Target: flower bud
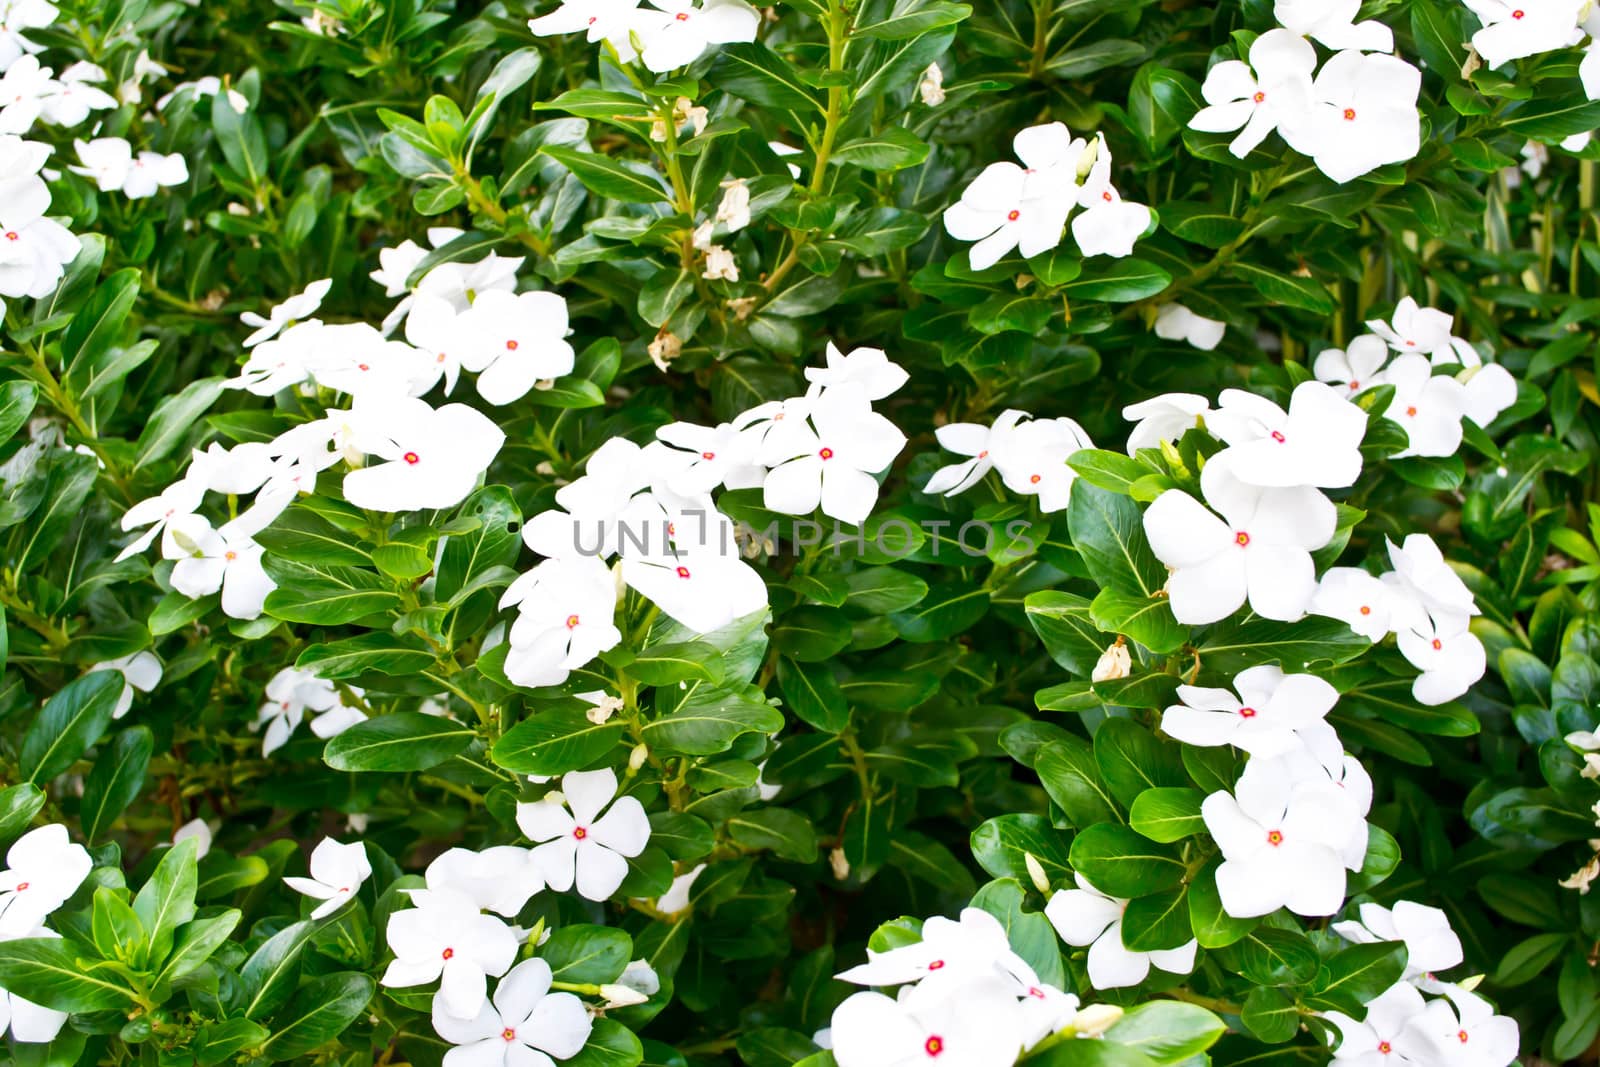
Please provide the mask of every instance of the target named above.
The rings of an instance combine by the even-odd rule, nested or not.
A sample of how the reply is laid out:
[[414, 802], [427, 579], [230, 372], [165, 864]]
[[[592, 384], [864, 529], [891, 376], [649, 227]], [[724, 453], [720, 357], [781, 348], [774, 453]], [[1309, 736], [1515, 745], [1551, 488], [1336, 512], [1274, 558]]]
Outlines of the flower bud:
[[1105, 650], [1092, 671], [1091, 680], [1096, 683], [1127, 678], [1131, 672], [1131, 656], [1123, 638], [1119, 636], [1115, 642]]
[[836, 847], [829, 852], [829, 861], [834, 877], [839, 880], [843, 880], [848, 877], [851, 869], [849, 862], [842, 848]]
[[1048, 895], [1050, 891], [1050, 881], [1043, 867], [1033, 854], [1025, 851], [1024, 856], [1025, 867], [1034, 886], [1042, 894]]
[[627, 1007], [647, 1002], [649, 998], [641, 992], [623, 985], [615, 984], [605, 984], [600, 987], [600, 995], [605, 998], [604, 1009], [610, 1009]]
[[645, 764], [649, 751], [647, 745], [640, 743], [633, 748], [629, 755], [628, 768], [631, 773], [635, 773]]
[[923, 73], [918, 85], [918, 93], [922, 101], [926, 106], [933, 107], [939, 106], [945, 102], [946, 96], [943, 86], [943, 73], [937, 63], [932, 63]]
[[1093, 1004], [1085, 1007], [1075, 1015], [1072, 1024], [1074, 1032], [1081, 1037], [1098, 1037], [1120, 1020], [1124, 1013], [1122, 1007], [1106, 1004]]

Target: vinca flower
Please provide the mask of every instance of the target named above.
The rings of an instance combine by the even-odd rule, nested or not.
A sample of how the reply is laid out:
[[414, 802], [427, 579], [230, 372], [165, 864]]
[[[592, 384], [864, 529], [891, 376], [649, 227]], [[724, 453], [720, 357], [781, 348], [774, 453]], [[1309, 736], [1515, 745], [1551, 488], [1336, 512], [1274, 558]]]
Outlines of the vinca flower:
[[1012, 147], [1022, 166], [1007, 162], [991, 163], [963, 193], [959, 202], [943, 212], [945, 230], [958, 240], [976, 242], [968, 253], [973, 270], [986, 270], [1014, 249], [1029, 258], [1056, 247], [1077, 201], [1082, 161], [1089, 149], [1087, 140], [1073, 137], [1061, 122], [1027, 128], [1017, 134]]
[[1338, 1011], [1329, 1011], [1323, 1016], [1339, 1030], [1341, 1040], [1333, 1055], [1334, 1064], [1349, 1064], [1355, 1067], [1421, 1067], [1434, 1063], [1430, 1051], [1417, 1035], [1410, 1032], [1412, 1024], [1421, 1020], [1426, 1006], [1422, 996], [1415, 987], [1402, 982], [1393, 986], [1367, 1004], [1365, 1018], [1359, 1021]]
[[57, 18], [60, 9], [46, 0], [4, 0], [0, 5], [0, 71], [5, 71], [22, 56], [40, 51], [41, 47], [26, 35], [27, 30], [50, 26]]
[[1100, 893], [1080, 872], [1075, 874], [1077, 888], [1059, 891], [1052, 895], [1044, 912], [1064, 942], [1075, 947], [1089, 946], [1086, 969], [1094, 989], [1118, 988], [1136, 985], [1145, 980], [1152, 966], [1173, 974], [1188, 974], [1193, 968], [1199, 943], [1192, 939], [1177, 948], [1152, 951], [1130, 949], [1124, 945], [1124, 915], [1129, 901]]
[[825, 364], [824, 368], [806, 367], [803, 374], [810, 385], [809, 393], [846, 385], [858, 386], [870, 401], [882, 400], [899, 390], [909, 379], [909, 373], [888, 358], [884, 350], [873, 348], [858, 348], [843, 354], [830, 340], [825, 347]]
[[1344, 807], [1331, 797], [1336, 788], [1327, 782], [1296, 780], [1285, 763], [1253, 758], [1231, 794], [1222, 790], [1209, 795], [1202, 804], [1202, 819], [1225, 857], [1215, 876], [1224, 910], [1233, 917], [1244, 918], [1266, 915], [1282, 907], [1304, 916], [1330, 916], [1338, 911], [1345, 897], [1346, 873], [1342, 852], [1351, 830]]
[[171, 575], [172, 588], [193, 600], [221, 591], [222, 610], [231, 618], [252, 619], [260, 617], [266, 596], [278, 586], [267, 574], [262, 563], [263, 550], [238, 519], [214, 529], [204, 517], [193, 514], [174, 518], [168, 528], [168, 536], [163, 545], [163, 557], [176, 560]]
[[1470, 43], [1492, 70], [1508, 62], [1576, 45], [1583, 37], [1578, 25], [1585, 5], [1582, 0], [1463, 0], [1483, 24], [1473, 35]]
[[646, 0], [656, 11], [642, 7], [634, 26], [644, 44], [641, 58], [646, 68], [655, 73], [664, 73], [690, 64], [713, 45], [754, 41], [761, 17], [756, 9], [740, 0], [704, 0], [698, 5], [692, 0]]
[[1182, 341], [1202, 351], [1211, 351], [1217, 348], [1225, 335], [1226, 327], [1225, 323], [1201, 316], [1182, 304], [1174, 302], [1161, 305], [1153, 325], [1153, 333], [1165, 340]]
[[1488, 363], [1463, 372], [1457, 379], [1464, 383], [1464, 416], [1479, 427], [1488, 427], [1500, 414], [1514, 405], [1518, 397], [1518, 386], [1512, 375], [1499, 364]]
[[528, 25], [531, 32], [540, 37], [579, 32], [583, 32], [588, 43], [596, 43], [604, 40], [611, 43], [626, 62], [635, 56], [628, 34], [638, 21], [638, 0], [563, 0], [559, 7], [545, 15], [529, 20]]
[[27, 936], [36, 929], [77, 890], [90, 873], [92, 861], [84, 846], [71, 842], [65, 825], [53, 823], [25, 832], [10, 847], [5, 856], [5, 868], [0, 871], [0, 940]]
[[1409, 662], [1422, 672], [1413, 683], [1412, 692], [1414, 698], [1424, 705], [1439, 705], [1464, 695], [1484, 674], [1487, 668], [1487, 654], [1482, 641], [1469, 630], [1469, 617], [1464, 614], [1443, 613], [1431, 616], [1425, 621], [1415, 621], [1397, 634], [1399, 648]]
[[1376, 20], [1354, 21], [1361, 6], [1360, 0], [1275, 0], [1274, 16], [1281, 25], [1294, 33], [1309, 37], [1333, 50], [1354, 49], [1369, 52], [1392, 52], [1394, 48], [1393, 33], [1387, 25]]
[[566, 338], [568, 323], [566, 301], [552, 292], [509, 293], [498, 289], [478, 294], [470, 308], [456, 322], [461, 335], [460, 366], [477, 374], [476, 386], [481, 396], [493, 405], [505, 405], [525, 395], [538, 381], [553, 379], [571, 373], [576, 357]]
[[509, 919], [514, 918], [532, 896], [543, 888], [544, 880], [530, 850], [515, 846], [491, 846], [477, 851], [459, 847], [448, 849], [430, 862], [425, 872], [428, 889], [459, 892], [471, 898], [481, 909], [494, 912]]
[[617, 797], [618, 782], [615, 773], [608, 768], [595, 771], [570, 772], [562, 777], [560, 799], [548, 799], [517, 805], [517, 824], [528, 838], [538, 843], [533, 850], [533, 860], [551, 889], [561, 893], [575, 887], [582, 896], [592, 900], [608, 900], [616, 891], [627, 874], [627, 859], [640, 855], [651, 833], [642, 804], [632, 796]]
[[1172, 570], [1166, 588], [1175, 619], [1189, 626], [1214, 622], [1233, 614], [1248, 600], [1252, 610], [1265, 618], [1291, 622], [1302, 617], [1316, 590], [1316, 576], [1310, 553], [1330, 542], [1336, 526], [1336, 510], [1328, 499], [1309, 487], [1266, 489], [1246, 485], [1233, 476], [1221, 456], [1213, 458], [1202, 471], [1201, 486], [1207, 502], [1221, 517], [1181, 490], [1166, 490], [1144, 514], [1144, 528], [1156, 557]]
[[320, 920], [334, 914], [356, 893], [372, 872], [365, 848], [360, 842], [345, 844], [331, 838], [324, 838], [313, 850], [309, 859], [310, 877], [284, 877], [285, 884], [295, 891], [319, 901], [309, 916], [312, 920]]
[[838, 386], [825, 390], [810, 408], [809, 423], [791, 422], [782, 433], [768, 433], [760, 461], [772, 467], [762, 487], [766, 508], [788, 515], [809, 515], [819, 507], [828, 516], [857, 526], [867, 518], [878, 498], [878, 484], [873, 476], [886, 470], [906, 444], [906, 438], [890, 421], [872, 410], [866, 393], [860, 386]]
[[1211, 413], [1209, 401], [1205, 397], [1187, 393], [1169, 393], [1123, 408], [1122, 415], [1123, 419], [1137, 423], [1129, 436], [1127, 450], [1130, 457], [1143, 448], [1156, 448], [1164, 441], [1175, 441], [1186, 432], [1200, 424]]
[[265, 727], [262, 756], [267, 756], [283, 745], [303, 720], [308, 710], [314, 713], [325, 712], [340, 704], [339, 694], [332, 683], [318, 677], [312, 671], [289, 667], [281, 670], [268, 682], [265, 690], [266, 702], [259, 707], [255, 728]]
[[1427, 534], [1410, 534], [1398, 545], [1388, 541], [1388, 555], [1394, 570], [1389, 580], [1404, 600], [1414, 601], [1429, 614], [1446, 616], [1480, 614], [1473, 595], [1461, 578], [1444, 558], [1436, 542]]
[[1464, 954], [1460, 940], [1453, 930], [1446, 913], [1439, 909], [1403, 899], [1391, 909], [1373, 902], [1362, 903], [1358, 910], [1360, 921], [1349, 920], [1331, 924], [1334, 932], [1357, 945], [1396, 940], [1403, 942], [1407, 952], [1407, 963], [1403, 980], [1417, 984], [1431, 982], [1435, 973], [1449, 969], [1463, 962]]
[[1203, 747], [1232, 745], [1256, 757], [1280, 756], [1302, 745], [1299, 730], [1321, 723], [1338, 700], [1338, 693], [1328, 682], [1309, 674], [1286, 674], [1276, 665], [1258, 665], [1238, 673], [1232, 681], [1238, 696], [1228, 690], [1182, 685], [1176, 691], [1182, 703], [1167, 708], [1161, 722], [1162, 731], [1181, 741]]
[[113, 719], [122, 719], [132, 707], [135, 692], [148, 693], [160, 683], [163, 672], [161, 661], [150, 651], [141, 651], [94, 664], [89, 671], [112, 670], [122, 673], [124, 684], [113, 712]]
[[1482, 998], [1457, 986], [1445, 986], [1445, 997], [1430, 1001], [1422, 1013], [1408, 1021], [1407, 1039], [1423, 1042], [1439, 1063], [1447, 1063], [1454, 1067], [1503, 1067], [1516, 1057], [1519, 1046], [1519, 1029], [1514, 1019], [1496, 1014], [1492, 1006]]
[[932, 916], [923, 924], [921, 941], [882, 952], [868, 949], [868, 961], [837, 974], [840, 980], [862, 985], [885, 986], [935, 979], [957, 985], [1002, 978], [1026, 988], [1037, 980], [1030, 966], [1012, 951], [1003, 926], [993, 916], [979, 908], [968, 907], [954, 920], [941, 916]]
[[1231, 154], [1242, 159], [1260, 146], [1273, 131], [1304, 123], [1312, 102], [1312, 73], [1316, 65], [1316, 51], [1304, 37], [1290, 29], [1274, 29], [1260, 35], [1250, 47], [1248, 64], [1234, 59], [1215, 64], [1209, 71], [1201, 89], [1206, 105], [1189, 122], [1190, 128], [1204, 132], [1221, 133], [1240, 131], [1229, 146]]
[[306, 320], [318, 310], [332, 287], [332, 279], [321, 279], [310, 284], [305, 289], [272, 308], [267, 316], [263, 317], [253, 312], [245, 312], [239, 317], [243, 323], [254, 328], [254, 332], [241, 342], [243, 348], [251, 348], [275, 337], [297, 322]]
[[615, 580], [604, 563], [595, 557], [582, 556], [547, 560], [512, 582], [500, 600], [500, 607], [518, 606], [519, 613], [507, 636], [511, 647], [505, 661], [506, 676], [515, 684], [532, 687], [559, 685], [567, 679], [569, 672], [587, 665], [594, 657], [618, 644], [623, 637], [613, 622], [617, 595]]
[[1064, 510], [1070, 505], [1072, 488], [1079, 475], [1067, 462], [1077, 452], [1095, 447], [1086, 432], [1076, 421], [1064, 417], [1055, 419], [1027, 420], [1001, 435], [994, 448], [995, 465], [1006, 487], [1020, 495], [1038, 497], [1041, 512], [1048, 514]]
[[383, 398], [360, 412], [363, 424], [358, 433], [359, 450], [381, 461], [346, 474], [343, 485], [345, 498], [355, 506], [385, 512], [401, 512], [457, 505], [470, 493], [505, 441], [505, 434], [490, 418], [463, 404], [449, 404], [435, 410], [419, 399]]
[[1285, 129], [1285, 139], [1297, 150], [1312, 157], [1319, 170], [1341, 185], [1384, 165], [1413, 159], [1420, 149], [1421, 123], [1417, 102], [1421, 87], [1421, 70], [1397, 57], [1350, 50], [1339, 53], [1325, 63], [1312, 84], [1312, 103], [1304, 116]]
[[1368, 320], [1366, 325], [1396, 352], [1402, 354], [1419, 354], [1429, 356], [1436, 363], [1456, 361], [1452, 341], [1453, 319], [1447, 313], [1434, 308], [1421, 306], [1409, 295], [1399, 301], [1390, 320]]
[[957, 495], [977, 485], [995, 465], [994, 452], [997, 444], [1019, 421], [1028, 417], [1026, 412], [1009, 408], [1000, 414], [990, 427], [969, 423], [953, 423], [938, 427], [935, 431], [935, 437], [944, 449], [970, 458], [962, 462], [941, 468], [933, 474], [922, 491], [929, 494]]
[[1355, 632], [1373, 642], [1380, 641], [1393, 630], [1393, 621], [1396, 608], [1393, 589], [1380, 579], [1359, 568], [1351, 567], [1335, 567], [1323, 574], [1308, 611], [1312, 614], [1335, 618], [1344, 622]]
[[579, 997], [567, 992], [551, 992], [553, 977], [549, 964], [541, 959], [528, 959], [508, 971], [498, 982], [491, 1000], [482, 1001], [476, 1011], [463, 1016], [441, 992], [434, 1000], [431, 1023], [441, 1038], [455, 1046], [444, 1054], [444, 1067], [552, 1067], [555, 1061], [575, 1057], [588, 1041], [594, 1023]]
[[471, 897], [453, 890], [412, 889], [408, 891], [413, 907], [391, 912], [385, 932], [388, 945], [394, 957], [379, 982], [387, 987], [406, 988], [440, 981], [437, 1002], [456, 1018], [474, 1019], [486, 1001], [487, 977], [504, 975], [516, 958], [517, 938], [510, 927], [496, 917], [482, 914]]
[[1395, 387], [1395, 394], [1384, 415], [1406, 431], [1410, 444], [1399, 456], [1450, 456], [1456, 452], [1462, 441], [1462, 421], [1466, 411], [1465, 389], [1455, 378], [1433, 374], [1429, 360], [1419, 355], [1403, 355], [1396, 358], [1384, 372], [1384, 382]]
[[42, 298], [53, 292], [63, 276], [65, 266], [77, 256], [81, 246], [80, 240], [60, 224], [42, 215], [43, 207], [35, 211], [25, 204], [0, 203], [0, 296]]
[[873, 992], [857, 992], [845, 1000], [834, 1011], [831, 1022], [832, 1055], [840, 1067], [991, 1067], [1013, 1063], [1022, 1048], [1023, 1015], [1017, 998], [1001, 979], [989, 978], [956, 985], [917, 989], [898, 1000]]
[[1301, 487], [1342, 488], [1353, 485], [1361, 471], [1362, 459], [1359, 449], [1366, 432], [1367, 414], [1322, 382], [1304, 382], [1293, 391], [1287, 413], [1267, 399], [1238, 389], [1225, 390], [1219, 397], [1219, 408], [1207, 418], [1207, 429], [1230, 446], [1224, 453], [1230, 474], [1249, 485], [1273, 488]]
[[1389, 359], [1389, 350], [1382, 337], [1374, 334], [1367, 334], [1353, 340], [1346, 349], [1329, 348], [1320, 352], [1313, 363], [1313, 372], [1318, 380], [1344, 389], [1346, 397], [1351, 397], [1383, 383], [1382, 371]]
[[[79, 61], [62, 71], [52, 92], [42, 100], [41, 116], [46, 122], [63, 127], [77, 126], [85, 122], [93, 111], [109, 110], [116, 107], [118, 102], [114, 96], [95, 86], [106, 81], [107, 75], [103, 69], [87, 61]], [[158, 160], [170, 159], [154, 153], [147, 154]], [[183, 157], [178, 154], [177, 159], [181, 162]]]
[[93, 178], [102, 192], [120, 191], [130, 199], [140, 199], [155, 195], [159, 188], [180, 185], [188, 180], [189, 174], [186, 161], [180, 153], [164, 155], [146, 150], [135, 156], [130, 143], [121, 138], [107, 137], [85, 142], [80, 140], [73, 142], [83, 166], [71, 168], [76, 172]]
[[623, 561], [622, 576], [626, 584], [653, 602], [667, 615], [695, 632], [707, 634], [767, 606], [767, 588], [759, 572], [739, 558], [731, 544], [724, 552], [711, 547], [681, 549], [668, 548], [628, 555]]
[[1097, 140], [1093, 165], [1078, 192], [1078, 205], [1082, 210], [1071, 219], [1071, 227], [1074, 239], [1085, 257], [1100, 255], [1122, 258], [1132, 254], [1134, 243], [1151, 225], [1151, 212], [1145, 205], [1126, 202], [1112, 184], [1110, 178], [1112, 159], [1102, 133]]

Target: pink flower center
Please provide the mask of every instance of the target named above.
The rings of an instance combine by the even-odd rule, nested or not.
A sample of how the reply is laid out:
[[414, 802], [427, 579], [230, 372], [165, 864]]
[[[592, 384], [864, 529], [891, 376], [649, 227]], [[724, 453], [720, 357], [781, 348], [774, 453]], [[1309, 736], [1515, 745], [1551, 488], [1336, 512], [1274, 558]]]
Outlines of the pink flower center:
[[1236, 534], [1235, 540], [1238, 547], [1247, 547], [1251, 540], [1250, 535], [1246, 532], [1241, 531]]
[[688, 21], [691, 16], [687, 13], [678, 13], [675, 17], [676, 21], [684, 22]]
[[1512, 18], [1516, 20], [1520, 20], [1524, 18], [1526, 13], [1523, 9], [1518, 9], [1512, 12]]
[[834, 454], [833, 450], [828, 447], [823, 447], [818, 454], [819, 458], [825, 461], [833, 458]]
[[507, 340], [505, 343], [505, 348], [509, 351], [516, 351], [519, 347], [519, 343], [515, 340]]
[[1361, 605], [1359, 609], [1359, 613], [1364, 616], [1370, 615], [1372, 611], [1371, 607], [1367, 605]]
[[1267, 834], [1267, 843], [1273, 847], [1279, 847], [1283, 842], [1284, 838], [1282, 832], [1278, 830], [1273, 830]]
[[1266, 98], [1266, 94], [1261, 91], [1257, 91], [1252, 98], [1255, 103], [1259, 104], [1264, 102]]
[[1037, 987], [1030, 987], [1027, 992], [1028, 996], [1033, 998], [1042, 1000], [1045, 999], [1045, 995], [1043, 991]]
[[512, 1028], [508, 1027], [503, 1029], [501, 1035], [500, 1035], [505, 1042], [509, 1043], [515, 1040], [516, 1036], [516, 1031]]
[[1007, 214], [1008, 221], [1017, 221], [1020, 217], [1020, 211], [1014, 209]]
[[445, 362], [447, 358], [446, 353], [440, 352], [437, 357], [436, 362], [441, 364]]
[[928, 969], [930, 972], [942, 969], [945, 965], [945, 961], [939, 959], [933, 961], [928, 965]]
[[1392, 1049], [1390, 1042], [1386, 1041], [1382, 1041], [1377, 1045], [1377, 1050], [1380, 1054], [1387, 1055], [1391, 1053]]
[[1436, 638], [1431, 641], [1431, 647], [1436, 651], [1442, 650], [1442, 642], [1440, 639]]
[[588, 832], [586, 828], [580, 826], [575, 828], [573, 832], [573, 837], [577, 840], [583, 840], [588, 836]]
[[6, 239], [14, 242], [20, 240], [20, 235], [15, 231], [8, 231], [4, 234]]
[[925, 1043], [925, 1049], [929, 1057], [936, 1057], [940, 1055], [944, 1049], [944, 1044], [941, 1038], [937, 1036], [930, 1036]]
[[1108, 190], [1102, 193], [1102, 199], [1108, 203], [1114, 202], [1114, 197], [1111, 191]]
[[701, 452], [702, 459], [709, 461], [715, 459], [715, 453], [709, 451]]
[[1238, 713], [1241, 718], [1248, 719], [1254, 718], [1258, 713], [1256, 709], [1248, 706], [1244, 706], [1239, 709]]
[[402, 458], [409, 465], [417, 465], [420, 461], [420, 457], [415, 451], [407, 451]]
[[454, 949], [450, 947], [446, 947], [441, 954], [442, 959], [447, 961], [453, 958], [455, 954]]
[[1038, 474], [1034, 474], [1030, 476], [1030, 484], [1038, 484], [1042, 480], [1042, 476]]
[[1271, 439], [1278, 443], [1286, 443], [1286, 436], [1280, 431], [1273, 431], [1270, 435]]
[[676, 569], [676, 575], [681, 579], [689, 579], [691, 575], [688, 568], [680, 565]]
[[1408, 417], [1415, 417], [1418, 413], [1418, 409], [1414, 406], [1407, 406], [1405, 413]]
[[1470, 1038], [1468, 1031], [1464, 1029], [1460, 1029], [1456, 1035], [1458, 1040], [1462, 1044], [1466, 1044], [1469, 1042]]
[[1359, 381], [1355, 380], [1352, 380], [1346, 384], [1351, 391], [1357, 391], [1360, 385]]
[[224, 559], [230, 561], [237, 560], [237, 553], [232, 550], [224, 552]]
[[580, 618], [576, 613], [567, 617], [565, 625], [569, 630], [574, 629], [580, 624]]
[[358, 366], [358, 370], [365, 372], [370, 370], [370, 366], [365, 363], [359, 363]]
[[16, 892], [21, 892], [27, 890], [31, 886], [29, 882], [23, 881], [16, 886]]
[[1344, 121], [1354, 121], [1358, 115], [1354, 108], [1346, 108], [1343, 113]]

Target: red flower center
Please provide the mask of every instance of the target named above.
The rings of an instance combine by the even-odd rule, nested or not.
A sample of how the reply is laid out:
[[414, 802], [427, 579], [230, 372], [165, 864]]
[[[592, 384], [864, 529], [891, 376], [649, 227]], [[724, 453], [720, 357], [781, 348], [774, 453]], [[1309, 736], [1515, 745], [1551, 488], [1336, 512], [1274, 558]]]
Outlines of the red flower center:
[[1277, 847], [1283, 843], [1284, 837], [1280, 830], [1273, 830], [1267, 834], [1267, 841], [1270, 846]]
[[1038, 484], [1042, 480], [1042, 476], [1038, 474], [1034, 474], [1030, 476], [1030, 484]]
[[1037, 987], [1030, 987], [1027, 992], [1028, 996], [1033, 998], [1042, 1000], [1045, 999], [1045, 995], [1043, 991]]
[[505, 348], [509, 351], [516, 351], [519, 347], [519, 343], [515, 340], [507, 340], [505, 343]]
[[1442, 650], [1442, 641], [1436, 637], [1431, 643], [1432, 648], [1436, 651]]
[[709, 451], [701, 452], [702, 459], [709, 461], [715, 459], [715, 453]]
[[590, 16], [587, 21], [587, 25], [593, 26], [598, 20], [596, 16]]
[[684, 22], [688, 21], [691, 16], [687, 13], [678, 13], [675, 17], [677, 21]]
[[415, 465], [420, 462], [420, 455], [413, 451], [407, 451], [402, 458], [409, 465]]
[[1014, 209], [1007, 214], [1008, 221], [1017, 221], [1020, 217], [1020, 211]]
[[1253, 718], [1258, 714], [1256, 709], [1248, 706], [1244, 706], [1239, 709], [1238, 713], [1242, 718], [1249, 719]]
[[1259, 91], [1253, 95], [1253, 101], [1258, 104], [1263, 103], [1266, 98], [1266, 93]]
[[1355, 109], [1351, 108], [1346, 108], [1343, 113], [1343, 116], [1346, 121], [1354, 121], [1357, 116]]
[[453, 947], [446, 947], [441, 954], [441, 958], [448, 961], [455, 955]]
[[502, 1030], [501, 1036], [503, 1040], [509, 1043], [515, 1040], [516, 1034], [515, 1029], [508, 1027]]
[[5, 234], [6, 239], [14, 242], [20, 240], [20, 235], [15, 231], [7, 231]]
[[828, 447], [823, 447], [818, 454], [819, 458], [825, 461], [833, 458], [834, 454], [833, 450]]
[[1286, 439], [1285, 435], [1280, 431], [1272, 431], [1270, 436], [1276, 443], [1285, 443]]
[[19, 892], [28, 890], [30, 883], [25, 881], [20, 883], [16, 887], [16, 891]]
[[1114, 202], [1114, 194], [1108, 190], [1102, 193], [1102, 200], [1108, 203]]
[[1512, 18], [1516, 20], [1520, 20], [1524, 18], [1526, 13], [1521, 8], [1512, 12]]
[[224, 558], [229, 561], [237, 560], [237, 553], [232, 550], [224, 552]]
[[1414, 406], [1408, 406], [1406, 409], [1405, 414], [1410, 417], [1415, 417], [1418, 413], [1418, 409]]
[[1245, 547], [1249, 545], [1251, 540], [1250, 535], [1246, 532], [1241, 531], [1236, 534], [1235, 540], [1238, 546]]
[[1359, 613], [1364, 616], [1370, 615], [1372, 610], [1370, 606], [1362, 605], [1359, 609]]
[[580, 826], [575, 828], [573, 832], [573, 837], [578, 840], [583, 840], [588, 836], [588, 832], [586, 828]]
[[928, 966], [928, 971], [936, 971], [943, 968], [945, 965], [945, 961], [939, 959], [931, 962]]
[[1358, 390], [1360, 383], [1356, 380], [1352, 380], [1347, 383], [1348, 388], [1353, 391]]
[[1377, 1049], [1380, 1054], [1387, 1055], [1392, 1051], [1392, 1045], [1387, 1041], [1381, 1041], [1377, 1047]]
[[569, 615], [566, 621], [566, 626], [569, 630], [574, 629], [580, 624], [580, 617], [576, 614]]
[[941, 1038], [937, 1036], [930, 1036], [925, 1043], [925, 1050], [930, 1057], [936, 1057], [942, 1053], [944, 1046]]
[[436, 362], [441, 364], [447, 361], [447, 354], [441, 351], [436, 358]]
[[680, 565], [676, 569], [676, 575], [681, 579], [690, 579], [690, 572], [688, 568]]
[[1464, 1029], [1460, 1029], [1456, 1035], [1459, 1042], [1466, 1045], [1469, 1042], [1470, 1038], [1468, 1031]]
[[365, 363], [358, 364], [358, 369], [364, 372], [370, 370], [370, 366]]
[[988, 454], [988, 450], [985, 449], [978, 454], [977, 458], [981, 460], [987, 458]]

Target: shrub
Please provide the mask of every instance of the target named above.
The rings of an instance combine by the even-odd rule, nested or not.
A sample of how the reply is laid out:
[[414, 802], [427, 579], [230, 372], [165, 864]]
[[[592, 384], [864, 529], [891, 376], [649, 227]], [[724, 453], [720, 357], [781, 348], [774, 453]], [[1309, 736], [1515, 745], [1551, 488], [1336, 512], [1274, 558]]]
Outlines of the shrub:
[[0, 1011], [17, 1064], [401, 1063], [530, 1067], [1165, 1065], [1326, 1062], [1484, 1065], [1583, 1059], [1600, 1036], [1594, 834], [1600, 755], [1600, 534], [1589, 461], [1595, 445], [1597, 47], [1586, 2], [1053, 0], [564, 1], [527, 6], [286, 0], [267, 6], [0, 1], [0, 294], [4, 299], [0, 738]]

